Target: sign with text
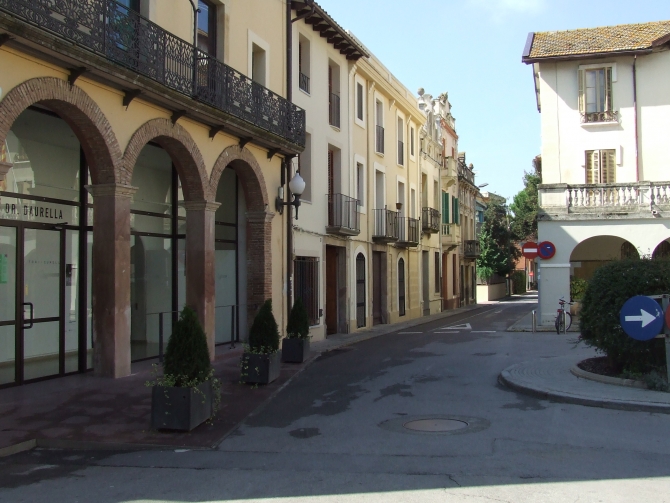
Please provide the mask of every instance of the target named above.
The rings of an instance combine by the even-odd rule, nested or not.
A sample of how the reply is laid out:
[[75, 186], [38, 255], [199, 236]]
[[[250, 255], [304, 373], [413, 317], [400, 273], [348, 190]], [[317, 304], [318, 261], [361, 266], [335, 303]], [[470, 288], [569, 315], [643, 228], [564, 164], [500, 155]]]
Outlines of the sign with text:
[[662, 332], [664, 321], [663, 311], [660, 304], [655, 300], [645, 296], [639, 295], [628, 299], [620, 310], [620, 324], [627, 335], [634, 339], [641, 341], [646, 341], [652, 339]]
[[63, 223], [76, 224], [78, 221], [78, 207], [70, 205], [16, 198], [4, 196], [0, 198], [0, 219], [41, 223]]

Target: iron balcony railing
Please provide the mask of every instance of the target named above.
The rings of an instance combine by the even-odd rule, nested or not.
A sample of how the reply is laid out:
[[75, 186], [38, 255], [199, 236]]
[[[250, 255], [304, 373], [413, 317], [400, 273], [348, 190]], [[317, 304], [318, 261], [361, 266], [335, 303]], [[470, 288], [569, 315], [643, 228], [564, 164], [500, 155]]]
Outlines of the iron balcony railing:
[[329, 124], [335, 127], [340, 128], [340, 99], [339, 95], [330, 92], [329, 97]]
[[397, 163], [400, 165], [404, 165], [404, 144], [403, 142], [399, 140], [398, 143], [398, 158]]
[[475, 258], [479, 257], [481, 253], [480, 250], [480, 244], [478, 240], [465, 240], [463, 243], [463, 253], [466, 258]]
[[471, 168], [465, 164], [465, 161], [459, 157], [457, 165], [458, 174], [458, 178], [466, 181], [473, 185], [475, 184], [475, 176]]
[[300, 74], [299, 72], [299, 88], [309, 94], [310, 92], [310, 78], [306, 75], [301, 72]]
[[399, 217], [399, 235], [397, 245], [400, 246], [418, 246], [419, 240], [419, 219], [408, 217]]
[[399, 237], [399, 220], [398, 213], [394, 211], [386, 209], [373, 209], [374, 221], [374, 230], [373, 239], [379, 241], [391, 242], [392, 241], [397, 241]]
[[360, 202], [356, 199], [339, 193], [337, 194], [328, 194], [328, 225], [327, 232], [332, 234], [349, 235], [358, 235], [360, 232], [360, 214], [358, 208]]
[[610, 122], [615, 123], [619, 121], [619, 111], [609, 111], [597, 112], [581, 113], [581, 123], [603, 123]]
[[423, 231], [430, 234], [439, 232], [440, 228], [440, 220], [441, 216], [439, 211], [435, 209], [428, 207], [422, 207], [422, 227]]
[[381, 126], [377, 125], [376, 127], [375, 142], [375, 148], [377, 153], [384, 153], [384, 128]]
[[114, 0], [0, 0], [0, 10], [49, 32], [174, 90], [216, 108], [301, 146], [305, 145], [305, 111], [280, 96], [150, 21], [133, 10]]

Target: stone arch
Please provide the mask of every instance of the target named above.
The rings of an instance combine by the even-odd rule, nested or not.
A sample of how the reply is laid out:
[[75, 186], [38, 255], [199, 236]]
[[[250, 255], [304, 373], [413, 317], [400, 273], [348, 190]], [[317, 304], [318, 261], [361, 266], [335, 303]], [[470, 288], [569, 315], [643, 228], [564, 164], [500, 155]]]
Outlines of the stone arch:
[[615, 235], [600, 235], [588, 237], [579, 242], [570, 253], [571, 275], [580, 279], [589, 279], [598, 268], [607, 263], [624, 258], [639, 258], [641, 252], [632, 243], [623, 237]]
[[79, 140], [89, 166], [93, 184], [108, 184], [119, 183], [121, 178], [120, 170], [122, 157], [121, 150], [111, 125], [95, 101], [80, 88], [64, 80], [52, 77], [31, 78], [10, 90], [0, 103], [0, 144], [3, 144], [13, 124], [20, 114], [31, 105], [42, 104], [60, 116], [71, 128]]
[[123, 156], [123, 183], [130, 186], [134, 168], [140, 153], [148, 142], [153, 141], [162, 147], [170, 156], [176, 168], [180, 178], [186, 201], [211, 200], [216, 196], [211, 194], [210, 187], [202, 155], [196, 143], [188, 132], [179, 124], [173, 125], [169, 119], [159, 118], [149, 120], [137, 129], [130, 139]]
[[270, 203], [264, 178], [261, 168], [256, 159], [247, 148], [239, 148], [239, 145], [232, 145], [223, 150], [214, 165], [210, 178], [210, 192], [215, 197], [217, 192], [218, 184], [224, 169], [229, 166], [233, 167], [243, 186], [248, 209], [252, 212], [266, 211]]
[[670, 258], [670, 238], [660, 242], [653, 251], [652, 256], [654, 258], [664, 258], [662, 259]]
[[210, 191], [215, 201], [219, 182], [223, 171], [228, 167], [233, 168], [242, 185], [247, 209], [246, 215], [247, 235], [246, 257], [247, 271], [247, 298], [241, 301], [246, 301], [248, 321], [250, 324], [255, 313], [265, 300], [272, 297], [272, 259], [271, 252], [273, 211], [269, 210], [269, 199], [263, 174], [259, 163], [249, 150], [233, 145], [224, 149], [215, 163], [210, 179]]

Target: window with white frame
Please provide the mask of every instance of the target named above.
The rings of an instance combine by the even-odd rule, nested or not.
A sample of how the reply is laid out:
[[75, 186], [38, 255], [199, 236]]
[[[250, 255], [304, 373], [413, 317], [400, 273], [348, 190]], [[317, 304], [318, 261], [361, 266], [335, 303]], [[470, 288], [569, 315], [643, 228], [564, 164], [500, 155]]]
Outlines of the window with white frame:
[[618, 120], [618, 113], [614, 111], [612, 96], [613, 70], [613, 66], [605, 66], [597, 68], [586, 67], [579, 70], [579, 109], [583, 123], [611, 122]]
[[363, 122], [364, 120], [364, 88], [363, 83], [356, 81], [356, 120]]
[[309, 94], [310, 92], [310, 51], [311, 51], [309, 39], [301, 34], [299, 36], [298, 55], [299, 89]]
[[340, 66], [332, 60], [329, 60], [328, 69], [328, 81], [329, 103], [329, 124], [337, 128], [340, 128]]
[[356, 165], [356, 195], [358, 202], [358, 206], [361, 208], [365, 208], [365, 167], [363, 163], [357, 162]]
[[264, 86], [266, 85], [266, 51], [261, 47], [255, 43], [252, 43], [252, 80]]
[[410, 136], [409, 143], [410, 155], [413, 159], [415, 156], [415, 130], [414, 126], [410, 126]]
[[384, 118], [383, 105], [380, 100], [375, 100], [375, 126], [376, 124], [375, 133], [375, 149], [377, 153], [384, 154]]
[[404, 165], [404, 121], [400, 116], [397, 119], [397, 163], [400, 165]]

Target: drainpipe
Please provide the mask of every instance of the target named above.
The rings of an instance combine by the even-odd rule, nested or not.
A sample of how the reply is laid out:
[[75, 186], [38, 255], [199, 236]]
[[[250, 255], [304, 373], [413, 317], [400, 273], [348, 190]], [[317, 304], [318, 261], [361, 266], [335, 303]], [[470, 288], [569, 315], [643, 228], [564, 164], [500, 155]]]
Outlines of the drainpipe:
[[196, 91], [197, 73], [197, 32], [198, 14], [200, 10], [196, 5], [193, 0], [189, 0], [193, 11], [193, 47], [194, 45], [193, 54], [193, 68], [192, 79], [193, 93], [197, 92]]
[[639, 154], [639, 139], [638, 128], [637, 105], [637, 98], [636, 67], [637, 55], [634, 56], [634, 61], [632, 70], [633, 74], [633, 89], [634, 111], [635, 142], [635, 150], [636, 172], [636, 182], [640, 181]]

